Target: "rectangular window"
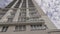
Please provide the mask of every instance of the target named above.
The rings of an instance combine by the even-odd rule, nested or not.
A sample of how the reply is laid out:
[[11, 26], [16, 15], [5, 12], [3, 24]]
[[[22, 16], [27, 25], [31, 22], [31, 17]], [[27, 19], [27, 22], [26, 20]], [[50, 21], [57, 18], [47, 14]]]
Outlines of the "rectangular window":
[[6, 32], [8, 28], [8, 26], [3, 26], [1, 33], [2, 32]]
[[8, 18], [8, 22], [12, 22], [13, 18]]
[[31, 30], [42, 30], [47, 28], [41, 24], [42, 25], [31, 25]]
[[25, 31], [26, 30], [26, 26], [24, 25], [19, 25], [21, 26], [16, 26], [15, 29], [15, 31]]
[[26, 11], [26, 9], [19, 9], [22, 11]]
[[18, 22], [26, 22], [26, 17], [20, 17], [18, 20]]

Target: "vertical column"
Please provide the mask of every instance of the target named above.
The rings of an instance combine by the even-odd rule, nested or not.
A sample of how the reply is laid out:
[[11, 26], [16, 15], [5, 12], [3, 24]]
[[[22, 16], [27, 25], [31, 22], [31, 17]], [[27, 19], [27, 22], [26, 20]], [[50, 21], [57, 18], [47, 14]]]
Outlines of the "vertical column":
[[[6, 17], [12, 15], [9, 13], [13, 11], [11, 9], [2, 17], [1, 22], [7, 22], [8, 18]], [[10, 8], [14, 8], [14, 7], [17, 3], [19, 0], [17, 0], [13, 6]]]
[[2, 31], [2, 27], [4, 26], [0, 26], [0, 33]]
[[8, 30], [6, 31], [9, 32], [14, 32], [15, 30], [15, 26], [9, 26]]
[[26, 12], [26, 14], [27, 12], [26, 17], [30, 17], [29, 14], [28, 2], [28, 0], [26, 0], [26, 7], [27, 7]]
[[26, 30], [27, 32], [31, 30], [31, 29], [30, 25], [26, 25]]
[[[14, 18], [13, 19], [14, 22], [17, 22], [18, 21], [19, 13], [20, 15], [20, 10], [19, 8], [16, 13]], [[19, 7], [20, 9], [22, 5], [23, 4], [23, 0], [22, 1]]]

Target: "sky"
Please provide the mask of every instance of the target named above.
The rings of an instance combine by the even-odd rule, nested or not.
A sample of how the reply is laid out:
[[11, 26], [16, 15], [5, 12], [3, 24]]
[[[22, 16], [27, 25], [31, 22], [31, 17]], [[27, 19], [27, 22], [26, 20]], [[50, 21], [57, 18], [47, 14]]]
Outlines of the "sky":
[[[55, 25], [59, 30], [60, 28], [60, 0], [34, 0], [38, 3], [39, 7], [40, 5], [45, 14], [47, 14], [47, 15], [49, 18], [53, 23], [54, 25], [55, 23]], [[0, 0], [0, 8], [3, 8], [9, 4], [9, 3], [13, 1], [11, 0]], [[4, 7], [2, 7], [2, 6], [3, 6]]]
[[0, 0], [0, 8], [4, 8], [6, 6], [11, 2], [14, 0]]
[[42, 9], [45, 13], [45, 15], [46, 13], [49, 18], [53, 23], [54, 25], [55, 23], [55, 25], [59, 30], [60, 28], [60, 0], [36, 0], [36, 2], [37, 2], [39, 6], [41, 6]]

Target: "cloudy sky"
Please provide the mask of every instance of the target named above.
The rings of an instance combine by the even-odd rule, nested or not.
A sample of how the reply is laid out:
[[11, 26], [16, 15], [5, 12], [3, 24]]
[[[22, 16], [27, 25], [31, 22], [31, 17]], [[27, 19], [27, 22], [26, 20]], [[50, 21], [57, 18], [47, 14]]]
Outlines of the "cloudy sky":
[[[46, 13], [49, 18], [55, 25], [59, 30], [60, 28], [60, 0], [34, 0], [38, 3], [39, 7], [40, 5], [42, 9], [45, 13], [45, 15]], [[5, 6], [9, 4], [12, 0], [0, 0], [0, 8], [4, 8]], [[4, 7], [2, 7], [2, 6], [3, 6]]]
[[41, 7], [45, 13], [46, 14], [47, 14], [49, 18], [55, 25], [59, 30], [60, 28], [60, 0], [36, 0], [36, 2], [37, 2], [40, 7], [41, 5]]
[[[14, 0], [0, 0], [0, 8], [3, 8], [9, 4], [9, 3], [13, 1]], [[2, 7], [2, 6], [3, 6], [4, 7]]]

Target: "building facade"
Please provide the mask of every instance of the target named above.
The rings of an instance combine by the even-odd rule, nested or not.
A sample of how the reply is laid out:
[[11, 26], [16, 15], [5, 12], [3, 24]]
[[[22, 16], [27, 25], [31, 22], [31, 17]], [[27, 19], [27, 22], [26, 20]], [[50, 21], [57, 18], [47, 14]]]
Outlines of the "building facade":
[[34, 0], [13, 0], [10, 4], [3, 9], [0, 9], [0, 34], [59, 34], [60, 33], [60, 29], [59, 31], [54, 24], [50, 21], [46, 14], [44, 14], [44, 12], [42, 10]]

